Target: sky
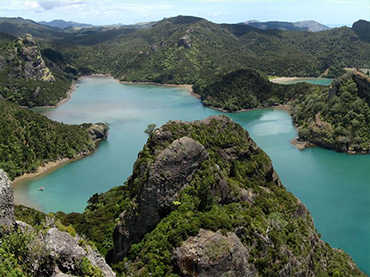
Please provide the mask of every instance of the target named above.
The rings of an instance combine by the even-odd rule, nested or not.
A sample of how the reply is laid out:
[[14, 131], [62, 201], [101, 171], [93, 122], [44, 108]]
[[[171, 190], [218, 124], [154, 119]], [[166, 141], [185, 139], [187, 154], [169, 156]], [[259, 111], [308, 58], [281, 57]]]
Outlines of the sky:
[[169, 1], [153, 0], [149, 1], [137, 0], [69, 0], [0, 0], [0, 17], [20, 17], [37, 21], [50, 21], [56, 19], [60, 19], [96, 25], [120, 24], [131, 24], [142, 22], [158, 21], [166, 17], [171, 17], [179, 15], [190, 15], [205, 18], [216, 23], [237, 23], [249, 20], [270, 21], [289, 21], [314, 20], [330, 26], [351, 26], [353, 22], [361, 19], [370, 20], [370, 0], [230, 0], [191, 0]]

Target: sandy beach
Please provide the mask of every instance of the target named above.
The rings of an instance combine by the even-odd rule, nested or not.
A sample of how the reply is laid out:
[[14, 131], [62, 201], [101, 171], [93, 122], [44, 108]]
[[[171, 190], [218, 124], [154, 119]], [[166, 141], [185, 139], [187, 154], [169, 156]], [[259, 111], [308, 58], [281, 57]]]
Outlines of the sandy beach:
[[[314, 77], [277, 77], [269, 80], [271, 82], [281, 84], [285, 84], [293, 81], [306, 80], [316, 80], [320, 78]], [[321, 78], [324, 79], [326, 78]]]
[[38, 178], [50, 173], [59, 168], [67, 164], [78, 160], [94, 152], [90, 152], [86, 154], [79, 154], [73, 158], [65, 158], [54, 161], [52, 161], [48, 162], [43, 165], [39, 166], [35, 172], [27, 173], [24, 174], [15, 178], [12, 183], [14, 187], [23, 182], [24, 181]]

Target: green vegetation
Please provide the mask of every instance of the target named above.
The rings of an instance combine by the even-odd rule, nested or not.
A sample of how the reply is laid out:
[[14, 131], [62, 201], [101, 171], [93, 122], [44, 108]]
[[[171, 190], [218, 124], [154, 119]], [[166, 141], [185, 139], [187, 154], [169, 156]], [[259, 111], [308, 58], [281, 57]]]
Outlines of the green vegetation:
[[300, 83], [292, 85], [286, 85], [276, 84], [268, 81], [267, 77], [262, 75], [261, 73], [251, 69], [241, 69], [220, 77], [208, 84], [201, 86], [196, 84], [193, 88], [196, 93], [201, 95], [203, 104], [209, 106], [232, 112], [244, 109], [251, 109], [261, 107], [275, 106], [280, 104], [284, 104], [301, 94], [305, 94], [312, 85], [304, 83]]
[[[231, 122], [226, 116], [221, 119], [210, 119], [200, 122], [189, 123], [170, 122], [163, 126], [149, 138], [134, 166], [133, 174], [124, 186], [114, 188], [105, 193], [97, 194], [90, 198], [88, 206], [83, 214], [59, 214], [62, 223], [66, 225], [71, 224], [78, 232], [94, 242], [102, 253], [106, 253], [112, 246], [113, 241], [106, 239], [111, 237], [116, 221], [122, 212], [135, 211], [141, 189], [147, 182], [149, 169], [156, 159], [157, 155], [175, 140], [185, 136], [192, 138], [206, 147], [209, 157], [188, 180], [186, 187], [179, 192], [173, 204], [158, 225], [139, 242], [132, 245], [127, 255], [121, 263], [112, 265], [117, 272], [129, 275], [175, 276], [175, 270], [172, 260], [174, 249], [190, 236], [195, 236], [201, 228], [215, 231], [221, 229], [223, 233], [230, 232], [238, 232], [238, 236], [249, 251], [250, 256], [248, 262], [254, 265], [259, 274], [270, 277], [283, 268], [291, 258], [290, 253], [303, 262], [309, 256], [313, 275], [331, 276], [336, 272], [346, 275], [362, 275], [359, 271], [349, 266], [350, 257], [342, 252], [335, 251], [326, 244], [318, 240], [311, 217], [305, 207], [272, 176], [271, 163], [266, 154], [255, 146], [241, 126]], [[242, 191], [247, 191], [251, 198], [243, 201]], [[217, 248], [210, 256], [216, 259], [219, 254]], [[292, 274], [299, 272], [299, 267], [292, 266]], [[224, 181], [226, 187], [220, 188]], [[165, 140], [160, 134], [166, 134]]]
[[0, 68], [0, 95], [10, 101], [23, 106], [27, 106], [31, 107], [35, 106], [56, 105], [59, 101], [67, 96], [67, 92], [71, 85], [71, 80], [76, 78], [77, 72], [66, 62], [61, 54], [49, 49], [45, 49], [44, 53], [45, 61], [38, 47], [34, 45], [33, 37], [26, 37], [23, 41], [19, 39], [14, 40], [2, 35], [3, 40], [0, 40], [0, 61], [2, 65]]
[[24, 109], [3, 99], [0, 99], [0, 168], [6, 171], [11, 179], [24, 173], [33, 171], [46, 162], [53, 161], [63, 158], [72, 158], [83, 152], [88, 152], [94, 149], [95, 145], [89, 135], [87, 130], [92, 124], [74, 125], [69, 125], [52, 121], [43, 116], [29, 110]]
[[[300, 139], [307, 140], [316, 144], [324, 147], [341, 151], [347, 151], [366, 152], [370, 151], [370, 108], [369, 103], [361, 92], [365, 88], [356, 84], [355, 79], [355, 75], [347, 74], [342, 77], [335, 80], [331, 87], [330, 94], [328, 91], [313, 87], [306, 95], [302, 95], [292, 102], [293, 108], [293, 120], [299, 129], [299, 135]], [[366, 83], [370, 88], [370, 80]]]
[[[151, 81], [161, 83], [171, 83], [178, 84], [183, 83], [196, 84], [200, 82], [207, 82], [216, 76], [225, 74], [238, 69], [247, 67], [257, 69], [269, 75], [292, 76], [318, 76], [331, 66], [347, 67], [359, 67], [370, 63], [370, 48], [368, 43], [361, 41], [353, 30], [345, 27], [316, 33], [272, 30], [262, 30], [246, 25], [215, 24], [200, 18], [182, 16], [161, 20], [149, 29], [122, 29], [72, 38], [67, 38], [55, 44], [56, 48], [76, 64], [78, 68], [94, 72], [111, 72], [115, 77], [130, 81]], [[68, 42], [71, 47], [65, 47]]]
[[[46, 215], [34, 209], [23, 206], [15, 206], [15, 215], [17, 220], [21, 220], [32, 226], [28, 231], [23, 231], [19, 229], [9, 232], [0, 234], [0, 276], [51, 276], [54, 268], [58, 263], [49, 253], [42, 239], [44, 238], [49, 228], [57, 227], [60, 231], [66, 231], [75, 236], [76, 234], [72, 226], [65, 226], [56, 219], [55, 215], [51, 213]], [[68, 273], [78, 276], [87, 276], [102, 277], [103, 275], [100, 269], [92, 265], [86, 257], [83, 257], [81, 261], [77, 262], [73, 272]], [[92, 244], [80, 238], [80, 245]]]

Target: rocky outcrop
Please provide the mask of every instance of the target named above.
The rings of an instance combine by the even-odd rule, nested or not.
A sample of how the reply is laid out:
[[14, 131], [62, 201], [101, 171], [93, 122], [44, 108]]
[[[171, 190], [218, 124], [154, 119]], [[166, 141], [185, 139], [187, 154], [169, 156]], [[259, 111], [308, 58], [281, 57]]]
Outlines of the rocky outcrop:
[[6, 173], [2, 170], [0, 168], [0, 227], [6, 228], [7, 229], [11, 229], [13, 226], [15, 222], [14, 211], [14, 202], [13, 191], [11, 186], [11, 182], [8, 178]]
[[226, 276], [257, 276], [257, 271], [254, 265], [248, 263], [249, 251], [242, 243], [235, 233], [228, 232], [227, 235], [223, 235], [220, 231], [215, 232], [207, 230], [201, 229], [197, 236], [188, 238], [182, 245], [174, 250], [173, 258], [177, 268], [178, 273], [183, 276], [197, 276], [201, 277]]
[[115, 276], [115, 274], [112, 270], [106, 263], [103, 257], [95, 251], [91, 249], [91, 247], [87, 245], [83, 247], [79, 245], [79, 237], [74, 238], [70, 234], [61, 231], [55, 228], [50, 228], [45, 237], [46, 250], [48, 254], [57, 265], [57, 268], [54, 269], [55, 272], [62, 272], [66, 273], [71, 272], [78, 272], [81, 262], [85, 256], [93, 266], [99, 267], [105, 276]]
[[187, 35], [185, 35], [179, 39], [178, 43], [178, 47], [181, 47], [182, 46], [187, 49], [190, 49], [192, 45], [191, 44], [191, 40], [189, 36]]
[[137, 243], [143, 238], [145, 234], [153, 230], [160, 220], [172, 211], [174, 207], [173, 201], [176, 199], [177, 194], [185, 187], [188, 181], [188, 177], [193, 173], [208, 156], [208, 154], [202, 145], [190, 138], [186, 137], [174, 141], [158, 155], [152, 166], [149, 168], [149, 172], [146, 184], [143, 185], [137, 199], [137, 208], [123, 212], [120, 216], [120, 220], [114, 232], [114, 250], [113, 262], [121, 261], [133, 243]]
[[97, 142], [98, 141], [106, 139], [108, 135], [109, 126], [106, 124], [102, 123], [98, 123], [90, 126], [88, 129], [89, 134], [92, 140]]
[[17, 43], [13, 54], [9, 56], [9, 61], [12, 65], [11, 70], [8, 75], [9, 78], [24, 78], [30, 80], [35, 80], [47, 82], [55, 82], [55, 78], [49, 69], [46, 65], [39, 48], [34, 41], [31, 35], [27, 35], [23, 38], [24, 39], [20, 38]]

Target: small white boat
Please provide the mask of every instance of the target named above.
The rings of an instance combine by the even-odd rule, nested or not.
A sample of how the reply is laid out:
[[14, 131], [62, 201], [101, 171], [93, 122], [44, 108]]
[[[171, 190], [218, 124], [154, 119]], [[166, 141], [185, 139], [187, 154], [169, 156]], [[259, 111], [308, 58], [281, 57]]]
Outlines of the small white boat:
[[42, 191], [44, 191], [44, 187], [42, 186], [37, 190]]

